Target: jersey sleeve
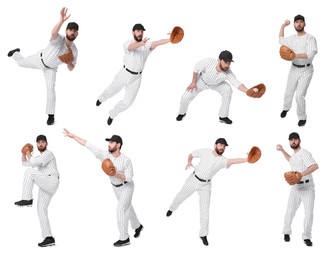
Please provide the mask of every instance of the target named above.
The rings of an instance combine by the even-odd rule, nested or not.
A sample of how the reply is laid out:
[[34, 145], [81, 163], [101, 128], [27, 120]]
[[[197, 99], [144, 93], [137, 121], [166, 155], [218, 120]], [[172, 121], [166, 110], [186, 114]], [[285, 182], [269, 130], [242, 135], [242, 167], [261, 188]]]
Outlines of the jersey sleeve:
[[227, 73], [226, 74], [226, 79], [232, 86], [236, 88], [238, 87], [242, 84], [244, 84], [238, 80], [237, 79], [234, 73], [229, 69]]
[[55, 39], [51, 40], [53, 39], [50, 40], [50, 45], [61, 45], [61, 44], [64, 40], [65, 37], [59, 34], [58, 35]]
[[38, 167], [45, 167], [54, 157], [53, 153], [47, 150], [40, 155], [35, 157], [31, 157], [30, 160], [27, 161], [23, 163], [24, 166], [33, 167], [33, 168]]
[[307, 42], [307, 48], [306, 46], [308, 59], [312, 60], [318, 51], [317, 47], [317, 43], [315, 37], [311, 36]]
[[124, 49], [124, 52], [128, 54], [130, 51], [128, 49], [129, 45], [134, 41], [131, 40], [126, 41], [123, 45]]
[[315, 164], [316, 164], [316, 162], [312, 156], [311, 153], [305, 150], [304, 150], [302, 154], [302, 158], [306, 167], [309, 167]]
[[198, 74], [205, 71], [205, 69], [208, 63], [208, 59], [204, 59], [195, 64], [193, 71], [196, 73], [198, 73]]
[[133, 177], [133, 168], [132, 163], [130, 159], [127, 159], [125, 165], [124, 170], [124, 174], [126, 178], [127, 183], [128, 182], [131, 182]]
[[108, 153], [108, 152], [99, 148], [98, 148], [92, 144], [87, 141], [85, 145], [95, 156], [95, 157], [101, 161], [102, 161], [107, 157]]

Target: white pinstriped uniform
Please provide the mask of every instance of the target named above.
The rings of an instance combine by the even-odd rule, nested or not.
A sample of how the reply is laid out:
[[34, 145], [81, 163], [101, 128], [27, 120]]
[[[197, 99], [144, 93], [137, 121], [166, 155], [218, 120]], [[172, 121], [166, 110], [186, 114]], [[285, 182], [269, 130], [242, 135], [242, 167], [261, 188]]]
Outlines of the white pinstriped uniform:
[[228, 159], [223, 156], [214, 156], [213, 150], [209, 149], [200, 149], [192, 152], [193, 158], [200, 158], [200, 162], [195, 167], [195, 172], [188, 177], [184, 184], [182, 188], [173, 201], [170, 207], [171, 212], [172, 211], [176, 210], [179, 206], [183, 202], [196, 191], [197, 191], [199, 195], [200, 215], [200, 222], [201, 226], [199, 234], [200, 237], [207, 236], [209, 228], [209, 211], [211, 191], [211, 181], [207, 182], [203, 182], [197, 179], [195, 175], [204, 180], [211, 180], [218, 171], [223, 168], [227, 168], [227, 163]]
[[195, 65], [194, 70], [195, 73], [198, 73], [197, 85], [197, 89], [190, 91], [186, 90], [181, 99], [179, 113], [182, 115], [186, 113], [190, 103], [201, 91], [209, 89], [213, 90], [217, 92], [221, 95], [222, 100], [220, 109], [219, 113], [219, 117], [228, 117], [229, 113], [229, 108], [231, 100], [232, 94], [232, 89], [230, 85], [236, 88], [242, 84], [241, 82], [237, 80], [231, 69], [225, 72], [217, 72], [216, 67], [218, 60], [213, 58], [208, 58], [200, 61]]
[[24, 176], [22, 198], [24, 200], [31, 200], [33, 197], [33, 190], [34, 184], [38, 186], [39, 190], [37, 206], [38, 215], [42, 232], [42, 237], [45, 238], [49, 236], [52, 236], [51, 231], [50, 223], [48, 217], [48, 207], [50, 203], [51, 199], [57, 190], [59, 185], [59, 174], [57, 169], [56, 160], [54, 155], [50, 150], [46, 150], [38, 156], [32, 157], [28, 161], [22, 162], [23, 166], [30, 167], [25, 171]]
[[[317, 45], [315, 37], [309, 34], [306, 34], [302, 36], [292, 35], [286, 38], [282, 37], [279, 38], [279, 43], [287, 46], [295, 51], [295, 53], [306, 53], [309, 59], [301, 59], [295, 58], [292, 62], [288, 77], [287, 85], [284, 96], [284, 101], [283, 110], [290, 110], [295, 92], [296, 92], [297, 114], [299, 120], [306, 120], [307, 116], [306, 111], [306, 106], [305, 97], [311, 80], [313, 75], [314, 69], [312, 63], [313, 59], [317, 52]], [[299, 68], [293, 65], [293, 63], [297, 65], [305, 65], [305, 68]], [[312, 64], [308, 67], [307, 64]]]
[[[109, 116], [113, 119], [120, 113], [124, 111], [130, 107], [134, 101], [139, 89], [142, 77], [142, 74], [133, 75], [124, 68], [121, 68], [117, 75], [115, 77], [112, 82], [103, 92], [98, 99], [101, 103], [112, 97], [118, 93], [125, 87], [125, 93], [124, 97], [121, 101], [117, 103], [113, 109], [109, 111]], [[126, 68], [133, 72], [142, 72], [144, 68], [147, 59], [152, 50], [150, 49], [153, 42], [146, 42], [146, 44], [132, 51], [127, 50], [129, 45], [135, 42], [135, 39], [124, 42], [124, 48], [125, 54], [123, 60]]]
[[111, 183], [113, 187], [113, 190], [118, 201], [117, 210], [117, 219], [118, 227], [120, 234], [119, 240], [125, 240], [129, 238], [128, 231], [128, 222], [130, 221], [132, 229], [136, 229], [140, 227], [140, 223], [137, 217], [133, 207], [131, 203], [134, 190], [133, 173], [133, 169], [131, 160], [126, 156], [122, 153], [117, 158], [107, 151], [98, 148], [87, 141], [85, 146], [96, 156], [96, 158], [102, 161], [106, 158], [110, 158], [117, 170], [117, 172], [124, 174], [126, 177], [126, 184], [124, 184], [120, 187], [116, 187], [113, 185], [118, 185], [124, 182], [118, 178], [113, 176], [109, 176]]
[[[302, 239], [311, 239], [311, 234], [313, 219], [313, 213], [315, 196], [315, 192], [313, 179], [312, 174], [308, 174], [302, 178], [303, 184], [296, 184], [291, 187], [285, 219], [284, 223], [283, 234], [292, 234], [291, 223], [301, 202], [303, 202], [305, 211], [304, 226], [304, 231], [302, 235]], [[292, 155], [289, 161], [292, 171], [297, 171], [302, 172], [312, 165], [316, 163], [312, 156], [310, 152], [302, 148], [297, 152]], [[306, 183], [306, 179], [308, 182]]]
[[[59, 60], [58, 56], [64, 54], [67, 50], [64, 36], [58, 34], [57, 38], [49, 41], [49, 44], [46, 48], [39, 51], [35, 54], [27, 57], [23, 57], [20, 52], [15, 52], [12, 57], [16, 61], [18, 65], [22, 67], [35, 69], [39, 69], [43, 70], [46, 84], [47, 92], [46, 114], [55, 114], [56, 95], [55, 90], [55, 86], [57, 69], [59, 65], [64, 64]], [[77, 60], [78, 50], [73, 42], [71, 47], [73, 52], [74, 60], [72, 63], [75, 65]], [[41, 57], [41, 53], [44, 64], [51, 68], [46, 68], [42, 62]]]

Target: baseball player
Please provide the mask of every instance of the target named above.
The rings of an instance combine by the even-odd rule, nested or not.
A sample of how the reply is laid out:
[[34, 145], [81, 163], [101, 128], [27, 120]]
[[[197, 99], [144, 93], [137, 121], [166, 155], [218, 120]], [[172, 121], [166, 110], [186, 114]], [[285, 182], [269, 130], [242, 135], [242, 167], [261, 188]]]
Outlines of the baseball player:
[[66, 62], [68, 70], [71, 71], [75, 68], [78, 54], [78, 50], [73, 42], [78, 35], [78, 31], [79, 27], [77, 23], [73, 22], [68, 23], [65, 36], [59, 34], [59, 31], [64, 22], [71, 16], [67, 14], [67, 8], [63, 7], [60, 13], [60, 19], [59, 21], [52, 30], [51, 34], [51, 38], [47, 47], [39, 51], [35, 54], [27, 57], [22, 56], [19, 48], [9, 51], [8, 56], [13, 58], [17, 63], [21, 67], [43, 70], [46, 83], [47, 92], [46, 113], [48, 114], [47, 125], [53, 125], [54, 123], [55, 106], [56, 100], [55, 86], [57, 69], [59, 65], [64, 64], [58, 57], [70, 52], [72, 56], [71, 60], [67, 61]]
[[[224, 151], [228, 145], [227, 141], [223, 138], [218, 138], [215, 143], [214, 150], [210, 149], [201, 149], [193, 151], [188, 157], [188, 162], [185, 169], [189, 169], [194, 167], [194, 171], [187, 179], [182, 188], [173, 201], [166, 214], [167, 217], [171, 216], [174, 211], [191, 195], [196, 191], [198, 192], [200, 203], [200, 221], [201, 227], [199, 235], [204, 245], [208, 246], [208, 240], [207, 240], [209, 221], [209, 210], [211, 191], [211, 180], [218, 171], [223, 168], [228, 168], [232, 165], [247, 162], [247, 158], [228, 159], [223, 156]], [[193, 166], [192, 161], [193, 158], [200, 158], [200, 162], [196, 166]]]
[[292, 232], [291, 227], [292, 221], [301, 202], [303, 202], [305, 211], [304, 226], [304, 230], [302, 237], [307, 246], [312, 246], [311, 234], [313, 219], [313, 214], [315, 195], [314, 183], [312, 175], [313, 172], [318, 169], [318, 165], [313, 158], [310, 152], [300, 147], [301, 140], [298, 133], [294, 132], [289, 135], [289, 143], [294, 152], [291, 156], [286, 152], [280, 144], [277, 145], [277, 150], [282, 152], [282, 153], [291, 166], [291, 171], [296, 171], [301, 173], [302, 177], [301, 181], [291, 187], [287, 209], [285, 216], [283, 232], [285, 241], [290, 242], [290, 235]]
[[232, 124], [232, 120], [229, 119], [229, 109], [232, 93], [232, 89], [230, 84], [234, 87], [245, 93], [249, 90], [236, 78], [236, 77], [230, 68], [233, 57], [231, 52], [226, 50], [221, 52], [218, 59], [212, 58], [207, 58], [200, 61], [195, 65], [192, 78], [192, 81], [186, 90], [181, 99], [179, 111], [179, 115], [175, 119], [180, 122], [185, 116], [190, 102], [203, 90], [211, 89], [217, 92], [221, 95], [222, 99], [219, 115], [219, 120], [221, 123]]
[[139, 237], [143, 228], [138, 219], [131, 203], [134, 190], [133, 173], [132, 162], [127, 156], [120, 152], [123, 142], [121, 137], [117, 135], [114, 135], [110, 138], [104, 139], [109, 142], [108, 147], [108, 151], [103, 150], [96, 147], [92, 144], [85, 140], [64, 129], [64, 135], [68, 137], [72, 138], [80, 144], [88, 148], [96, 157], [98, 159], [102, 161], [107, 158], [110, 159], [116, 168], [116, 174], [113, 176], [109, 176], [115, 195], [118, 200], [117, 211], [117, 221], [120, 234], [119, 240], [114, 243], [114, 247], [119, 247], [129, 245], [130, 241], [128, 233], [128, 222], [130, 221], [132, 227], [135, 231], [134, 238]]
[[305, 126], [307, 118], [305, 97], [311, 80], [313, 75], [314, 68], [313, 67], [313, 59], [317, 52], [317, 45], [315, 37], [305, 32], [304, 28], [306, 24], [304, 16], [300, 15], [294, 16], [294, 27], [297, 33], [288, 37], [284, 37], [284, 28], [289, 25], [291, 21], [287, 20], [281, 25], [279, 36], [279, 43], [292, 49], [296, 54], [296, 58], [292, 60], [285, 92], [284, 99], [283, 110], [280, 115], [282, 119], [286, 116], [292, 105], [292, 100], [296, 92], [297, 114], [299, 121], [297, 126]]
[[113, 109], [109, 111], [109, 117], [106, 123], [110, 126], [116, 116], [130, 107], [134, 101], [139, 89], [142, 77], [142, 73], [147, 59], [150, 53], [158, 46], [166, 44], [170, 42], [170, 39], [163, 39], [152, 42], [148, 41], [151, 38], [143, 37], [145, 29], [142, 24], [135, 24], [132, 29], [133, 39], [125, 42], [124, 47], [125, 54], [123, 60], [124, 64], [112, 82], [103, 92], [96, 101], [96, 106], [99, 106], [103, 102], [117, 94], [125, 87], [125, 97], [119, 102], [116, 105]]
[[47, 149], [48, 142], [45, 135], [38, 135], [36, 139], [36, 145], [40, 153], [40, 156], [33, 157], [30, 151], [22, 154], [22, 165], [28, 167], [24, 174], [22, 200], [15, 202], [15, 205], [20, 206], [32, 206], [33, 202], [33, 188], [35, 184], [39, 187], [39, 191], [37, 205], [37, 210], [42, 232], [43, 242], [37, 244], [38, 246], [43, 247], [55, 245], [55, 238], [52, 236], [50, 224], [48, 217], [48, 207], [53, 196], [57, 190], [59, 185], [59, 174], [57, 168], [56, 159], [53, 153]]

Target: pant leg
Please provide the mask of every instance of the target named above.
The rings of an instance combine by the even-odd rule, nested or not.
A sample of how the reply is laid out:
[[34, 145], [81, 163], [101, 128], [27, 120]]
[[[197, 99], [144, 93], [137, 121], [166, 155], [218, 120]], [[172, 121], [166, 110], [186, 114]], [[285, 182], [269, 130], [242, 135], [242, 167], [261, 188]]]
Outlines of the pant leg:
[[39, 219], [40, 225], [42, 232], [42, 237], [45, 238], [49, 236], [52, 236], [50, 224], [48, 217], [48, 207], [50, 203], [51, 199], [53, 195], [44, 190], [40, 188], [39, 191], [37, 206], [38, 217]]
[[201, 226], [199, 234], [200, 237], [207, 236], [209, 231], [209, 209], [210, 205], [211, 189], [211, 183], [206, 183], [205, 185], [201, 187], [198, 191], [199, 196], [200, 214], [200, 224]]
[[299, 69], [301, 74], [298, 80], [298, 82], [295, 99], [296, 99], [297, 107], [297, 111], [298, 119], [300, 120], [304, 120], [307, 118], [306, 111], [306, 106], [305, 97], [313, 75], [313, 67], [311, 66], [312, 67], [301, 69]]
[[98, 99], [100, 102], [104, 102], [108, 99], [112, 97], [121, 91], [126, 85], [129, 81], [131, 77], [131, 73], [130, 75], [126, 70], [122, 69], [117, 73], [117, 74], [110, 85], [106, 88], [105, 89], [99, 97]]
[[304, 231], [302, 235], [302, 238], [305, 239], [311, 239], [311, 235], [313, 220], [313, 215], [315, 196], [315, 191], [313, 187], [311, 187], [311, 188], [304, 191], [302, 195], [302, 199], [304, 206], [305, 213], [304, 222]]
[[125, 240], [129, 237], [128, 230], [128, 224], [129, 220], [132, 197], [134, 189], [134, 185], [130, 183], [128, 183], [118, 188], [114, 186], [114, 191], [118, 200], [117, 211], [117, 222], [120, 235], [119, 238], [121, 240]]
[[289, 72], [286, 89], [285, 91], [284, 98], [283, 110], [290, 110], [292, 105], [292, 101], [297, 87], [298, 78], [297, 71], [298, 67], [297, 69], [293, 64]]
[[43, 69], [44, 67], [42, 63], [40, 57], [38, 53], [35, 54], [24, 58], [20, 52], [15, 52], [12, 57], [16, 62], [19, 66], [26, 68], [39, 69]]
[[131, 77], [125, 88], [125, 94], [123, 99], [117, 103], [113, 109], [109, 111], [109, 116], [113, 119], [120, 113], [128, 109], [133, 103], [137, 95], [138, 91], [140, 87], [142, 77], [140, 76], [142, 75], [136, 75]]
[[195, 177], [194, 174], [191, 174], [186, 180], [182, 188], [173, 201], [169, 209], [172, 211], [176, 210], [179, 206], [182, 203], [191, 195], [197, 190], [198, 186], [198, 181]]
[[44, 76], [46, 84], [47, 92], [46, 112], [46, 114], [55, 114], [56, 95], [55, 88], [56, 76], [57, 70], [56, 68], [54, 69], [44, 69]]
[[286, 212], [285, 217], [284, 223], [283, 234], [291, 234], [292, 232], [292, 231], [291, 227], [292, 221], [301, 202], [300, 196], [298, 191], [294, 188], [291, 188]]
[[217, 87], [211, 88], [213, 90], [219, 93], [221, 96], [222, 97], [221, 104], [219, 112], [219, 117], [228, 117], [229, 113], [229, 109], [233, 91], [229, 83], [225, 82], [222, 83], [222, 84]]

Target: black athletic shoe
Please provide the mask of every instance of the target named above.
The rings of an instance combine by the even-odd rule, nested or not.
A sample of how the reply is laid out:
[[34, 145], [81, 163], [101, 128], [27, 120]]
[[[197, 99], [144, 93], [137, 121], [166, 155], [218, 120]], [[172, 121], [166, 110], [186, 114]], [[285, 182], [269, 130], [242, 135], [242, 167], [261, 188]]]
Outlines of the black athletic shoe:
[[8, 52], [8, 57], [12, 57], [12, 55], [16, 52], [20, 52], [20, 49], [18, 48], [15, 49]]
[[200, 237], [204, 245], [208, 246], [209, 244], [207, 238], [207, 236], [203, 236], [205, 237]]
[[98, 99], [96, 102], [96, 106], [97, 106], [101, 105], [102, 101], [101, 103]]
[[54, 246], [55, 245], [55, 241], [53, 237], [49, 236], [50, 237], [46, 237], [43, 242], [39, 243], [38, 244], [39, 248], [40, 247]]
[[166, 214], [167, 217], [171, 216], [173, 212], [174, 211], [168, 210]]
[[114, 244], [115, 247], [120, 247], [125, 246], [130, 244], [130, 241], [128, 237], [126, 240], [119, 240], [116, 242]]
[[283, 110], [280, 115], [281, 118], [285, 118], [287, 114], [288, 110]]
[[313, 243], [312, 242], [310, 239], [304, 239], [304, 243], [307, 244], [305, 245], [311, 247]]
[[140, 225], [136, 230], [135, 228], [135, 232], [134, 237], [137, 238], [139, 237], [142, 230], [143, 230], [143, 227], [140, 223]]
[[181, 120], [185, 117], [186, 113], [185, 114], [181, 115], [183, 114], [179, 114], [176, 118], [177, 121], [183, 121]]
[[221, 123], [232, 124], [232, 120], [231, 120], [227, 117], [221, 118], [220, 116], [219, 119]]
[[49, 113], [47, 121], [47, 125], [53, 125], [54, 123], [54, 115], [50, 114]]
[[107, 121], [107, 124], [110, 125], [112, 124], [113, 120], [110, 116]]
[[290, 235], [288, 234], [284, 234], [284, 240], [285, 242], [289, 242], [290, 240]]
[[299, 127], [300, 125], [300, 127], [305, 125], [306, 124], [306, 120], [299, 120], [298, 125]]
[[29, 200], [21, 200], [14, 203], [16, 205], [21, 207], [24, 206], [32, 206], [33, 202], [33, 199]]

